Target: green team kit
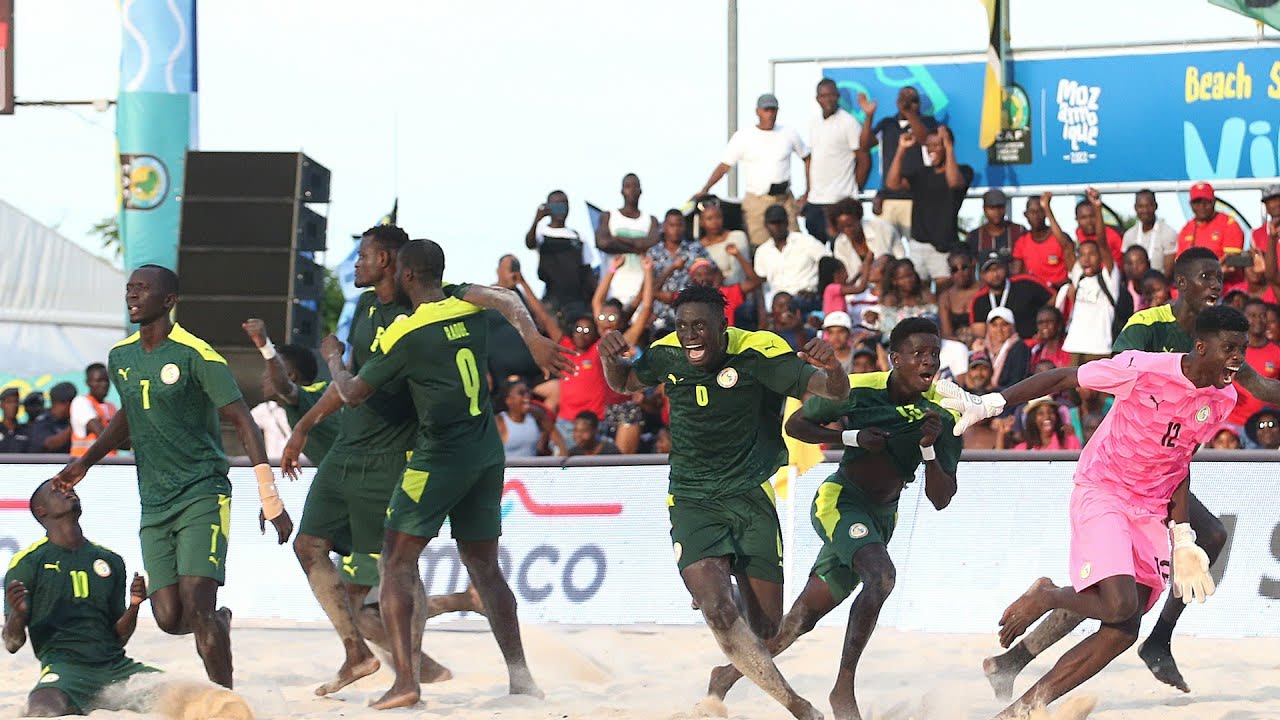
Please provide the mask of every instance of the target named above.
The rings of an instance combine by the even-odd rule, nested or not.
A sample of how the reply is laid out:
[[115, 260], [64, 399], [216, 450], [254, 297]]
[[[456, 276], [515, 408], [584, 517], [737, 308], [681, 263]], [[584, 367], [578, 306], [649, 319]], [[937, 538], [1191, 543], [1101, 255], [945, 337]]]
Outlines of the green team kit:
[[1113, 342], [1113, 354], [1129, 350], [1137, 350], [1149, 352], [1173, 352], [1184, 353], [1191, 352], [1194, 347], [1194, 340], [1185, 331], [1177, 321], [1170, 305], [1160, 305], [1134, 313]]
[[[401, 476], [414, 439], [413, 406], [409, 396], [390, 386], [356, 407], [345, 407], [339, 412], [337, 437], [316, 470], [304, 507], [298, 532], [329, 540], [342, 558], [342, 579], [351, 584], [371, 587], [378, 583], [377, 559], [382, 546], [386, 508], [392, 489]], [[358, 372], [379, 353], [379, 341], [397, 318], [406, 317], [412, 310], [398, 302], [380, 303], [374, 290], [366, 290], [359, 298], [347, 339], [353, 373]]]
[[113, 346], [108, 356], [109, 375], [127, 415], [129, 434], [135, 456], [142, 510], [140, 536], [144, 562], [151, 592], [177, 583], [179, 576], [210, 577], [223, 584], [228, 540], [231, 486], [227, 475], [229, 464], [221, 444], [218, 410], [242, 397], [224, 358], [205, 342], [175, 324], [166, 340], [151, 351], [143, 349], [138, 332]]
[[680, 571], [700, 559], [731, 555], [733, 570], [771, 582], [783, 582], [781, 534], [769, 477], [789, 459], [780, 428], [784, 397], [801, 397], [816, 369], [799, 358], [781, 337], [766, 331], [749, 332], [732, 327], [728, 329], [727, 355], [723, 366], [710, 370], [690, 364], [674, 332], [657, 341], [632, 365], [638, 379], [647, 386], [665, 383], [670, 404], [672, 445], [668, 503], [673, 545]]
[[[879, 428], [888, 434], [883, 452], [904, 483], [911, 482], [922, 460], [919, 442], [926, 412], [931, 410], [941, 418], [942, 429], [934, 443], [936, 458], [945, 472], [954, 476], [960, 457], [962, 441], [952, 434], [956, 415], [942, 407], [932, 386], [919, 402], [900, 405], [894, 402], [888, 391], [889, 372], [849, 375], [851, 389], [847, 399], [837, 401], [815, 396], [808, 399], [802, 409], [805, 418], [819, 424], [840, 422], [843, 429]], [[812, 525], [824, 542], [811, 572], [826, 582], [836, 603], [842, 602], [857, 587], [859, 580], [852, 567], [853, 556], [861, 548], [870, 544], [888, 545], [896, 525], [898, 501], [878, 502], [868, 496], [843, 470], [869, 454], [860, 447], [845, 447], [839, 470], [820, 484], [811, 509]]]
[[[89, 542], [74, 550], [55, 545], [45, 537], [14, 556], [4, 577], [4, 586], [15, 580], [22, 582], [28, 592], [28, 630], [34, 653], [41, 665], [41, 675], [33, 691], [48, 688], [62, 690], [81, 713], [95, 709], [95, 699], [105, 687], [124, 681], [133, 675], [157, 670], [127, 658], [114, 626], [124, 613], [129, 583], [122, 558], [110, 550]], [[4, 611], [7, 616], [11, 611], [6, 598]]]
[[[339, 429], [338, 416], [331, 415], [313, 427], [308, 436], [308, 440], [303, 451], [307, 458], [317, 465], [322, 463], [337, 438]], [[289, 427], [294, 427], [301, 419], [323, 396], [328, 386], [328, 381], [318, 381], [308, 385], [298, 385], [296, 389], [296, 405], [282, 404]]]

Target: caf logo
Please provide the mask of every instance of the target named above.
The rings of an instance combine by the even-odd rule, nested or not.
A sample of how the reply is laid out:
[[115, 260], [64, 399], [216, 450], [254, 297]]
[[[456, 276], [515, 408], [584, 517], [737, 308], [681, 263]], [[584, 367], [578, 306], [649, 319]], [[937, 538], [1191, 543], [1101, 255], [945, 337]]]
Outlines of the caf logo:
[[151, 210], [161, 205], [167, 196], [170, 183], [170, 176], [164, 163], [158, 158], [152, 155], [140, 154], [121, 154], [119, 158], [120, 162], [121, 202], [126, 210]]

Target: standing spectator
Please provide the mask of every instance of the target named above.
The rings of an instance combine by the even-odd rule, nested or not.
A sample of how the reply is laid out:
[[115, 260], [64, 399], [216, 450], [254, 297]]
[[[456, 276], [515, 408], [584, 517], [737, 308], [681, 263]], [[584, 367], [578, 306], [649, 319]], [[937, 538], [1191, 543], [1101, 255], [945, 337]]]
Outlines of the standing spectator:
[[18, 424], [17, 417], [19, 405], [19, 389], [12, 387], [0, 391], [0, 408], [3, 412], [3, 418], [0, 422], [0, 454], [23, 453], [28, 451], [29, 439], [27, 424]]
[[1233, 218], [1226, 214], [1217, 212], [1215, 207], [1216, 199], [1213, 187], [1208, 182], [1197, 182], [1190, 189], [1190, 202], [1194, 216], [1181, 230], [1178, 237], [1177, 251], [1179, 255], [1190, 247], [1207, 247], [1221, 260], [1230, 255], [1242, 252], [1244, 240], [1243, 231]]
[[1077, 226], [1076, 234], [1077, 246], [1081, 243], [1090, 240], [1101, 243], [1104, 237], [1113, 258], [1121, 258], [1123, 251], [1123, 236], [1113, 228], [1105, 224], [1102, 201], [1099, 194], [1094, 188], [1086, 188], [1086, 199], [1080, 201], [1077, 205], [1075, 211]]
[[827, 77], [818, 82], [816, 99], [822, 116], [813, 118], [810, 127], [810, 141], [812, 148], [809, 178], [810, 184], [802, 201], [806, 231], [821, 242], [830, 245], [832, 239], [828, 233], [828, 212], [833, 205], [842, 199], [855, 196], [866, 181], [870, 168], [870, 156], [860, 149], [861, 126], [851, 114], [839, 107], [839, 93], [835, 82]]
[[[488, 371], [495, 382], [506, 385], [519, 379], [532, 389], [533, 394], [541, 399], [551, 413], [555, 414], [559, 404], [560, 379], [546, 379], [516, 329], [497, 311], [485, 310], [489, 331]], [[523, 275], [519, 259], [512, 255], [505, 255], [500, 258], [497, 270], [497, 285], [515, 292], [528, 310], [542, 333], [550, 337], [553, 332], [560, 336], [559, 325], [538, 299]]]
[[[104, 430], [117, 411], [117, 407], [106, 399], [111, 384], [105, 364], [93, 363], [86, 368], [85, 372], [88, 394], [75, 397], [70, 406], [70, 419], [72, 431], [71, 454], [74, 458], [82, 456]], [[116, 452], [112, 450], [107, 456], [115, 456]]]
[[570, 456], [593, 455], [615, 455], [620, 454], [619, 447], [607, 439], [601, 439], [599, 433], [599, 418], [589, 411], [583, 411], [574, 419], [573, 436], [574, 446], [567, 452]]
[[[609, 275], [605, 277], [592, 300], [597, 332], [603, 334], [612, 331], [619, 331], [632, 347], [638, 346], [648, 330], [653, 314], [653, 304], [655, 280], [653, 276], [653, 260], [647, 256], [642, 261], [643, 278], [640, 297], [635, 311], [628, 322], [622, 305], [615, 299], [606, 300]], [[603, 414], [605, 424], [604, 433], [612, 437], [619, 447], [629, 454], [638, 452], [641, 436], [643, 416], [635, 397], [613, 392], [611, 388], [607, 388]], [[712, 267], [712, 263], [704, 258], [698, 258], [690, 267], [696, 269], [700, 262]], [[581, 412], [575, 418], [575, 424], [581, 416]], [[690, 272], [691, 279], [695, 273]]]
[[[860, 93], [856, 98], [865, 116], [859, 146], [869, 153], [878, 144], [881, 148], [881, 174], [883, 187], [877, 197], [881, 209], [874, 211], [895, 227], [903, 238], [913, 238], [913, 195], [907, 188], [891, 188], [887, 182], [889, 165], [897, 155], [900, 141], [904, 136], [911, 136], [916, 147], [924, 146], [929, 134], [939, 127], [933, 116], [920, 115], [921, 102], [918, 90], [909, 86], [901, 88], [896, 99], [897, 113], [875, 124], [874, 119], [878, 104]], [[916, 151], [907, 158], [901, 171], [904, 175], [914, 173], [919, 165], [927, 164], [928, 159]], [[911, 255], [916, 258], [914, 246]]]
[[821, 299], [818, 293], [818, 260], [831, 254], [829, 249], [810, 235], [796, 231], [788, 231], [786, 212], [782, 205], [774, 205], [765, 210], [765, 224], [772, 241], [759, 246], [756, 251], [754, 263], [755, 272], [765, 281], [765, 294], [766, 302], [772, 303], [773, 295], [779, 292], [786, 292], [797, 299], [801, 308], [805, 311], [820, 308]]
[[75, 386], [68, 382], [62, 382], [53, 386], [49, 392], [51, 403], [49, 409], [29, 424], [29, 452], [44, 453], [69, 454], [71, 449], [71, 439], [72, 431], [70, 419], [70, 407], [77, 394]]
[[[1267, 222], [1260, 227], [1253, 230], [1252, 237], [1252, 248], [1257, 249], [1270, 247], [1267, 241], [1268, 237], [1275, 238], [1280, 238], [1280, 183], [1265, 186], [1262, 191], [1262, 200], [1267, 217]], [[1280, 283], [1280, 279], [1273, 282]]]
[[720, 161], [701, 190], [693, 196], [695, 200], [703, 196], [736, 164], [740, 164], [745, 182], [746, 194], [742, 201], [742, 210], [751, 244], [755, 247], [767, 242], [769, 236], [765, 228], [765, 210], [778, 203], [783, 206], [787, 215], [787, 226], [794, 231], [798, 230], [797, 205], [791, 186], [791, 157], [793, 153], [804, 161], [806, 177], [810, 171], [810, 151], [794, 129], [777, 125], [778, 101], [773, 94], [764, 94], [758, 97], [756, 112], [759, 123], [755, 126], [738, 130], [731, 138]]
[[970, 325], [969, 309], [973, 299], [979, 290], [976, 283], [976, 260], [966, 247], [960, 247], [948, 254], [948, 267], [950, 275], [950, 284], [938, 294], [938, 307], [941, 333], [944, 339], [955, 339], [960, 330]]
[[1009, 220], [1007, 216], [1008, 197], [1002, 190], [993, 188], [983, 194], [983, 211], [986, 222], [967, 234], [966, 243], [974, 256], [982, 256], [993, 250], [1007, 256], [1012, 256], [1016, 241], [1028, 230], [1020, 225]]
[[39, 391], [32, 391], [23, 399], [22, 404], [26, 417], [28, 425], [45, 412], [45, 397], [43, 393]]
[[1038, 311], [1036, 317], [1036, 341], [1031, 350], [1030, 363], [1033, 368], [1042, 361], [1048, 361], [1055, 367], [1068, 367], [1073, 365], [1071, 353], [1064, 349], [1063, 344], [1065, 336], [1064, 329], [1064, 319], [1060, 310], [1053, 306], [1045, 306]]
[[1015, 241], [1012, 256], [1014, 274], [1030, 274], [1053, 289], [1057, 289], [1067, 281], [1069, 271], [1075, 262], [1075, 247], [1072, 241], [1061, 228], [1053, 215], [1051, 206], [1052, 192], [1045, 192], [1039, 198], [1031, 197], [1027, 200], [1024, 215], [1031, 227]]
[[548, 194], [546, 202], [539, 207], [525, 239], [527, 248], [537, 250], [539, 255], [538, 277], [546, 284], [543, 300], [554, 317], [563, 318], [568, 313], [585, 309], [595, 289], [594, 269], [598, 264], [596, 253], [591, 245], [584, 242], [577, 231], [565, 225], [570, 206], [567, 194], [558, 189]]
[[[1270, 379], [1280, 378], [1280, 346], [1268, 341], [1266, 336], [1267, 324], [1267, 303], [1257, 298], [1251, 298], [1245, 305], [1244, 313], [1249, 325], [1245, 355], [1246, 362], [1259, 374]], [[1262, 409], [1264, 404], [1247, 391], [1244, 387], [1237, 383], [1236, 388], [1238, 396], [1237, 405], [1226, 421], [1240, 427], [1256, 412]]]
[[684, 217], [679, 210], [671, 209], [666, 213], [662, 227], [662, 241], [649, 249], [646, 256], [651, 260], [655, 279], [654, 323], [655, 339], [674, 328], [674, 313], [669, 304], [684, 287], [689, 284], [689, 265], [698, 258], [712, 259], [701, 243], [687, 241]]
[[914, 135], [903, 135], [887, 175], [886, 187], [893, 190], [910, 191], [912, 198], [912, 233], [909, 245], [911, 258], [925, 280], [933, 279], [941, 291], [948, 283], [947, 255], [958, 243], [958, 213], [974, 176], [973, 167], [956, 164], [952, 135], [946, 126], [941, 126], [935, 131], [930, 133], [926, 141], [926, 157], [929, 163], [909, 170], [903, 158], [917, 146]]
[[531, 403], [531, 392], [525, 383], [517, 380], [513, 383], [501, 385], [493, 398], [496, 410], [495, 421], [507, 457], [530, 457], [553, 454], [550, 446], [555, 445], [555, 455], [567, 456], [567, 447], [555, 424], [543, 410]]
[[1081, 446], [1079, 441], [1073, 433], [1070, 425], [1064, 422], [1058, 401], [1048, 395], [1028, 401], [1024, 407], [1024, 441], [1013, 446], [1012, 450], [1079, 450]]
[[[997, 252], [993, 252], [984, 257], [978, 273], [983, 285], [974, 297], [970, 309], [970, 324], [982, 323], [991, 310], [997, 307], [1007, 307], [1015, 319], [1017, 334], [1022, 337], [1030, 338], [1035, 336], [1035, 318], [1039, 309], [1049, 304], [1055, 298], [1049, 289], [1037, 279], [1028, 275], [1009, 277], [1007, 261]], [[975, 332], [979, 332], [980, 328], [975, 328]]]
[[1245, 432], [1251, 443], [1259, 449], [1272, 450], [1280, 449], [1280, 411], [1275, 408], [1268, 407], [1257, 412], [1249, 418], [1245, 426]]
[[1243, 446], [1239, 429], [1235, 426], [1223, 423], [1214, 434], [1207, 447], [1214, 449], [1233, 450], [1242, 449]]
[[880, 328], [883, 333], [890, 334], [899, 322], [906, 319], [925, 315], [936, 316], [938, 311], [936, 298], [924, 285], [910, 258], [893, 261], [886, 273], [890, 279], [880, 297], [882, 312]]
[[1067, 334], [1062, 348], [1073, 355], [1073, 365], [1077, 366], [1089, 361], [1110, 356], [1117, 323], [1118, 299], [1121, 295], [1120, 271], [1111, 258], [1109, 250], [1094, 241], [1085, 241], [1079, 245], [1079, 261], [1082, 274], [1075, 284], [1064, 285], [1058, 293], [1057, 307], [1069, 317]]
[[621, 192], [623, 199], [622, 207], [602, 214], [596, 232], [596, 247], [607, 255], [601, 259], [601, 267], [608, 267], [615, 257], [624, 257], [624, 262], [615, 270], [611, 290], [612, 296], [618, 298], [624, 306], [632, 306], [640, 291], [645, 276], [641, 261], [647, 250], [659, 242], [659, 225], [656, 218], [641, 211], [638, 204], [642, 193], [640, 181], [636, 174], [629, 173], [622, 178]]
[[[718, 201], [710, 200], [700, 203], [699, 224], [702, 234], [700, 241], [708, 255], [724, 276], [724, 285], [729, 286], [742, 284], [746, 279], [740, 258], [750, 259], [751, 246], [745, 232], [738, 230], [725, 230], [723, 210]], [[736, 249], [736, 254], [730, 251], [731, 247]]]
[[1152, 269], [1147, 252], [1142, 245], [1131, 245], [1125, 250], [1122, 267], [1123, 291], [1128, 293], [1135, 309], [1142, 307], [1142, 284], [1147, 275]]
[[[1136, 246], [1144, 249], [1151, 265], [1164, 273], [1166, 277], [1172, 277], [1174, 261], [1177, 255], [1178, 233], [1155, 214], [1158, 206], [1154, 191], [1144, 189], [1137, 192], [1134, 199], [1134, 209], [1137, 220], [1123, 235], [1123, 247], [1127, 250]], [[1130, 280], [1138, 280], [1141, 278], [1131, 276]]]
[[[903, 256], [901, 247], [890, 235], [867, 231], [878, 226], [865, 218], [862, 204], [851, 198], [844, 198], [830, 208], [831, 223], [837, 233], [832, 246], [832, 255], [842, 262], [850, 278], [857, 279], [868, 259], [884, 255]], [[885, 225], [889, 232], [894, 232], [892, 226]]]
[[1002, 390], [1026, 378], [1030, 373], [1030, 349], [1018, 336], [1015, 330], [1013, 312], [1007, 307], [996, 307], [991, 309], [986, 317], [985, 350], [992, 355], [992, 376], [997, 390]]

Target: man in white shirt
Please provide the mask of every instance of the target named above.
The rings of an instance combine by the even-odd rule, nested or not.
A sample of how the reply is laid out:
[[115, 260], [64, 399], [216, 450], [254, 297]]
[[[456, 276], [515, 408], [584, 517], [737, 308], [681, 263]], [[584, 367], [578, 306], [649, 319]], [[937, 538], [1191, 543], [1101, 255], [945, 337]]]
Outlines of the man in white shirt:
[[809, 178], [806, 195], [799, 200], [805, 219], [806, 232], [821, 242], [830, 244], [832, 238], [828, 231], [827, 213], [829, 208], [843, 198], [856, 196], [870, 169], [870, 156], [860, 150], [861, 125], [851, 114], [839, 107], [839, 93], [835, 80], [825, 78], [818, 83], [816, 99], [822, 114], [813, 118], [810, 127], [811, 156]]
[[1156, 216], [1158, 205], [1153, 191], [1144, 189], [1136, 192], [1134, 208], [1138, 220], [1125, 234], [1123, 240], [1123, 248], [1127, 250], [1130, 246], [1139, 245], [1146, 250], [1151, 266], [1162, 271], [1167, 278], [1172, 278], [1174, 261], [1176, 256], [1178, 239], [1177, 232]]
[[844, 265], [851, 283], [858, 278], [864, 266], [864, 259], [888, 255], [900, 258], [905, 256], [905, 250], [902, 243], [898, 241], [893, 226], [876, 218], [875, 222], [864, 216], [862, 204], [853, 198], [844, 198], [830, 208], [831, 224], [837, 233], [832, 246], [833, 256]]
[[791, 294], [805, 313], [821, 307], [821, 291], [817, 288], [819, 259], [830, 255], [830, 249], [809, 235], [801, 232], [788, 230], [788, 216], [783, 205], [775, 203], [764, 212], [764, 221], [772, 241], [760, 245], [755, 252], [754, 267], [757, 274], [765, 280], [765, 305], [771, 304], [775, 292], [786, 292]]
[[[110, 382], [106, 366], [101, 363], [92, 363], [85, 370], [85, 381], [89, 392], [83, 395], [77, 395], [70, 403], [70, 420], [72, 431], [71, 453], [73, 457], [81, 457], [111, 421], [117, 411], [117, 406], [106, 399], [110, 389]], [[116, 456], [113, 450], [108, 456]]]
[[614, 258], [620, 255], [625, 258], [622, 266], [614, 272], [609, 290], [610, 295], [629, 307], [633, 306], [639, 294], [645, 274], [641, 260], [649, 248], [660, 242], [659, 224], [654, 216], [643, 213], [638, 204], [642, 191], [639, 177], [634, 173], [629, 173], [623, 177], [621, 191], [624, 203], [619, 209], [602, 213], [596, 232], [596, 248], [603, 253], [602, 265], [608, 267]]
[[774, 94], [762, 94], [757, 101], [758, 125], [738, 130], [729, 141], [721, 160], [700, 191], [693, 196], [695, 200], [703, 196], [736, 164], [740, 165], [745, 180], [746, 194], [742, 201], [742, 209], [751, 245], [756, 248], [769, 240], [769, 234], [764, 227], [764, 211], [770, 206], [780, 203], [786, 210], [790, 230], [798, 231], [797, 204], [791, 189], [791, 157], [793, 153], [804, 161], [807, 179], [810, 169], [810, 151], [795, 130], [777, 125], [778, 102]]

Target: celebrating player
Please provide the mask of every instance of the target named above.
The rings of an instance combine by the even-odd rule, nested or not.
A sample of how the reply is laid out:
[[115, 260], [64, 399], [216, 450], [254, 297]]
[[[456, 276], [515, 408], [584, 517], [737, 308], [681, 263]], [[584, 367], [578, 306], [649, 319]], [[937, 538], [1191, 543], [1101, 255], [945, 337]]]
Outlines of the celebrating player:
[[171, 634], [193, 634], [210, 681], [232, 688], [232, 659], [230, 641], [231, 610], [216, 606], [218, 588], [224, 583], [229, 524], [231, 484], [216, 417], [234, 426], [256, 474], [261, 504], [260, 527], [270, 520], [282, 545], [288, 540], [294, 526], [279, 497], [259, 431], [222, 356], [203, 341], [170, 320], [170, 313], [178, 301], [178, 275], [158, 265], [145, 265], [132, 272], [125, 288], [129, 317], [141, 329], [112, 348], [108, 357], [109, 374], [123, 405], [91, 447], [52, 478], [58, 490], [67, 491], [83, 479], [88, 469], [129, 438], [135, 453], [142, 509], [140, 536], [144, 567], [150, 579], [152, 612], [160, 629]]
[[[664, 382], [671, 407], [671, 475], [668, 502], [676, 560], [681, 576], [720, 646], [730, 661], [798, 718], [819, 718], [821, 714], [791, 688], [774, 664], [762, 640], [775, 635], [782, 612], [782, 556], [780, 528], [769, 477], [788, 460], [780, 428], [783, 396], [800, 397], [808, 391], [838, 401], [849, 394], [849, 382], [830, 346], [819, 340], [810, 341], [802, 353], [792, 352], [786, 342], [773, 333], [726, 328], [724, 298], [716, 288], [689, 285], [671, 303], [676, 310], [676, 331], [658, 340], [633, 364], [633, 350], [620, 333], [608, 332], [601, 340], [601, 356], [609, 384], [619, 393], [633, 393]], [[731, 576], [735, 577], [747, 610], [747, 622], [738, 613], [732, 594]]]
[[[936, 324], [924, 318], [910, 318], [896, 325], [889, 339], [893, 371], [852, 375], [849, 396], [840, 402], [814, 396], [786, 424], [786, 433], [802, 441], [845, 446], [840, 468], [820, 485], [811, 510], [812, 525], [824, 542], [805, 587], [766, 646], [776, 657], [846, 599], [860, 583], [864, 586], [852, 604], [837, 680], [830, 697], [836, 720], [860, 718], [854, 691], [857, 663], [876, 625], [880, 611], [895, 584], [896, 570], [886, 548], [895, 528], [899, 496], [922, 462], [925, 466], [925, 494], [937, 510], [945, 509], [956, 492], [955, 474], [962, 442], [950, 432], [954, 415], [940, 406], [931, 383], [939, 368], [940, 340]], [[714, 670], [709, 692], [721, 699], [742, 674], [728, 664]], [[841, 430], [825, 427], [839, 420]]]
[[5, 577], [5, 620], [3, 635], [6, 651], [16, 653], [25, 644], [29, 628], [34, 652], [42, 667], [40, 679], [29, 695], [25, 715], [33, 718], [83, 714], [105, 705], [98, 700], [103, 689], [138, 674], [157, 671], [124, 655], [124, 648], [136, 629], [139, 607], [146, 597], [146, 584], [136, 572], [127, 586], [124, 560], [114, 552], [86, 540], [80, 523], [81, 501], [71, 489], [57, 489], [50, 480], [39, 485], [29, 501], [32, 514], [46, 530], [46, 536], [13, 557]]
[[[291, 429], [301, 418], [323, 395], [329, 382], [317, 379], [318, 364], [313, 353], [301, 345], [289, 344], [276, 347], [268, 336], [264, 321], [251, 317], [241, 325], [264, 359], [263, 390], [267, 399], [276, 401], [283, 409]], [[320, 464], [337, 438], [339, 424], [337, 416], [330, 416], [311, 432], [304, 451], [314, 464]]]
[[1070, 509], [1072, 529], [1070, 560], [1072, 587], [1055, 587], [1048, 578], [1041, 578], [1002, 614], [1000, 642], [1006, 648], [1043, 614], [1058, 608], [1102, 621], [1101, 628], [1062, 657], [1052, 670], [1000, 715], [1000, 719], [1020, 717], [1033, 707], [1054, 701], [1098, 672], [1137, 640], [1141, 616], [1157, 603], [1170, 568], [1176, 598], [1202, 601], [1214, 590], [1207, 553], [1197, 545], [1190, 523], [1189, 462], [1199, 444], [1209, 439], [1236, 404], [1237, 393], [1231, 384], [1243, 365], [1249, 323], [1239, 312], [1225, 305], [1202, 310], [1196, 319], [1194, 349], [1186, 354], [1125, 351], [1109, 359], [1040, 373], [1002, 392], [975, 397], [951, 383], [940, 383], [944, 406], [964, 413], [955, 430], [960, 434], [970, 423], [1000, 414], [1004, 407], [1079, 386], [1114, 395], [1115, 404], [1080, 455]]

